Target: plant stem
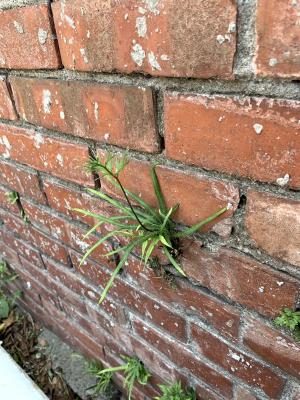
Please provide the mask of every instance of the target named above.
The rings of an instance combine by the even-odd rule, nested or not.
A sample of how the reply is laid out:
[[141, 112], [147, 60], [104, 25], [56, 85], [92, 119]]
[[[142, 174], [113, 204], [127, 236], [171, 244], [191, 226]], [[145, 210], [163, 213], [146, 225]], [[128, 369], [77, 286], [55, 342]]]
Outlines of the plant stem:
[[114, 178], [117, 182], [119, 187], [120, 187], [125, 198], [127, 203], [129, 206], [136, 219], [139, 223], [143, 229], [149, 232], [153, 232], [145, 226], [140, 220], [135, 211], [130, 201], [122, 184], [118, 177], [119, 176], [114, 175], [106, 166], [102, 166], [108, 174]]
[[100, 375], [104, 374], [108, 372], [115, 372], [119, 371], [124, 370], [127, 368], [127, 364], [124, 364], [126, 365], [114, 367], [105, 369], [99, 372], [98, 374]]

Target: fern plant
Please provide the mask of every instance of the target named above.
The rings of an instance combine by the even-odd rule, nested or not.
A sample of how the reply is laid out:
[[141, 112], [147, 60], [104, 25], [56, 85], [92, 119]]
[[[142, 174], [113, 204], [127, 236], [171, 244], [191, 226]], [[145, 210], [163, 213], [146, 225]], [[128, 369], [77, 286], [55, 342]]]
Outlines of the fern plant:
[[107, 240], [113, 237], [121, 237], [129, 239], [129, 243], [123, 246], [113, 250], [103, 256], [108, 257], [118, 254], [121, 254], [119, 261], [107, 284], [101, 296], [99, 303], [103, 302], [114, 281], [126, 262], [131, 252], [135, 249], [141, 249], [141, 255], [142, 259], [146, 264], [157, 247], [161, 247], [164, 254], [177, 272], [183, 276], [186, 276], [180, 265], [176, 259], [178, 242], [181, 238], [189, 236], [196, 232], [208, 223], [212, 221], [224, 213], [228, 210], [228, 205], [215, 213], [191, 227], [184, 229], [179, 229], [179, 226], [172, 220], [179, 207], [179, 203], [169, 208], [167, 207], [156, 172], [155, 165], [151, 169], [151, 175], [154, 191], [157, 199], [158, 207], [157, 209], [153, 207], [136, 195], [125, 188], [122, 184], [119, 177], [120, 172], [125, 168], [129, 160], [126, 156], [120, 159], [115, 159], [114, 155], [108, 155], [106, 162], [101, 162], [99, 158], [91, 158], [87, 166], [88, 170], [93, 173], [99, 173], [111, 183], [115, 187], [120, 190], [123, 195], [126, 202], [125, 204], [97, 190], [89, 189], [87, 191], [114, 206], [119, 213], [117, 216], [108, 217], [77, 208], [73, 210], [86, 216], [90, 216], [94, 218], [99, 222], [86, 233], [85, 237], [96, 231], [102, 224], [108, 223], [115, 228], [100, 239], [92, 246], [87, 250], [82, 259], [81, 263], [100, 245]]
[[280, 316], [277, 317], [274, 321], [275, 325], [281, 327], [286, 328], [292, 334], [295, 339], [299, 341], [300, 339], [300, 311], [292, 311], [294, 310], [288, 308], [284, 308], [281, 312]]
[[135, 383], [138, 382], [143, 385], [146, 385], [151, 375], [146, 369], [141, 361], [136, 357], [132, 357], [122, 356], [125, 362], [125, 364], [114, 367], [103, 369], [99, 363], [91, 363], [89, 367], [89, 371], [99, 379], [95, 387], [101, 394], [107, 389], [112, 379], [113, 373], [118, 372], [123, 372], [125, 377], [124, 382], [124, 387], [128, 392], [128, 399], [130, 400], [132, 391]]
[[162, 392], [162, 396], [156, 397], [155, 396], [155, 400], [196, 400], [196, 393], [194, 389], [183, 389], [181, 385], [181, 382], [175, 382], [175, 383], [167, 385], [159, 385], [159, 389], [160, 388]]

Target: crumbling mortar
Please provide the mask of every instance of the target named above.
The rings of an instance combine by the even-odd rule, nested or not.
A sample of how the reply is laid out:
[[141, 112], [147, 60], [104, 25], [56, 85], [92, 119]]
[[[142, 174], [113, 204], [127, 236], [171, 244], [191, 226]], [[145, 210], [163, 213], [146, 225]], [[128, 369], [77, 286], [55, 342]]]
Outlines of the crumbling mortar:
[[255, 22], [256, 24], [256, 16], [257, 0], [237, 0], [237, 6], [238, 10], [237, 17], [237, 42], [236, 51], [234, 59], [234, 70], [236, 77], [242, 79], [244, 78], [249, 79], [254, 78], [253, 60], [255, 55], [256, 35]]
[[0, 6], [0, 10], [5, 10], [15, 8], [19, 8], [32, 5], [46, 4], [50, 4], [51, 0], [1, 0]]

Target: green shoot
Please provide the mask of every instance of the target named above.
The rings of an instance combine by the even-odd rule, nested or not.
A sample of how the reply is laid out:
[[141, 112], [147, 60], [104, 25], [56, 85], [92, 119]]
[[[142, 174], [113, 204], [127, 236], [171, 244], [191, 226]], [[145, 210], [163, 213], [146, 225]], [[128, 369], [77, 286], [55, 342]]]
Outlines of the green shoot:
[[119, 211], [119, 215], [112, 217], [108, 217], [94, 213], [87, 210], [77, 209], [72, 210], [84, 215], [94, 217], [97, 221], [96, 225], [87, 232], [86, 236], [98, 229], [101, 224], [107, 223], [113, 226], [113, 230], [89, 248], [83, 257], [82, 262], [101, 244], [113, 236], [125, 237], [130, 241], [126, 246], [120, 247], [104, 255], [109, 257], [115, 254], [122, 254], [114, 272], [103, 290], [99, 303], [103, 302], [113, 284], [114, 280], [124, 266], [131, 252], [137, 249], [141, 249], [141, 256], [145, 265], [149, 262], [155, 250], [160, 248], [176, 271], [182, 276], [186, 276], [177, 259], [177, 248], [179, 239], [193, 234], [228, 210], [227, 206], [191, 227], [181, 230], [173, 220], [173, 218], [179, 208], [179, 204], [176, 204], [172, 207], [168, 208], [162, 192], [155, 167], [154, 165], [151, 170], [152, 183], [157, 200], [158, 208], [154, 208], [136, 195], [125, 188], [122, 184], [119, 177], [120, 172], [125, 168], [128, 163], [127, 155], [121, 159], [117, 159], [112, 155], [109, 154], [105, 162], [101, 162], [99, 158], [91, 158], [86, 168], [93, 173], [100, 173], [104, 177], [123, 194], [125, 204], [99, 191], [88, 189], [88, 192], [107, 202]]
[[285, 308], [281, 313], [281, 315], [277, 317], [274, 321], [275, 325], [281, 327], [285, 328], [289, 331], [290, 331], [293, 336], [296, 340], [300, 340], [300, 311], [294, 311], [288, 308]]
[[3, 287], [7, 284], [15, 280], [18, 276], [14, 274], [11, 273], [8, 269], [7, 264], [5, 261], [1, 261], [0, 264], [0, 320], [6, 319], [9, 315], [10, 311], [14, 305], [17, 299], [21, 296], [21, 292], [18, 290], [13, 293], [11, 297], [12, 298], [8, 298], [2, 290]]
[[11, 192], [6, 192], [5, 195], [6, 195], [8, 200], [10, 204], [14, 204], [19, 200], [19, 196], [18, 192], [14, 191], [9, 191]]
[[158, 385], [161, 390], [163, 394], [159, 397], [155, 397], [155, 400], [196, 400], [196, 394], [194, 389], [183, 389], [181, 385], [181, 382], [175, 382], [175, 383], [167, 385]]
[[103, 370], [103, 366], [98, 362], [89, 362], [87, 365], [87, 372], [93, 375], [97, 378], [97, 384], [88, 389], [94, 389], [94, 394], [96, 395], [109, 393], [108, 392], [111, 385], [113, 372], [108, 372], [104, 374], [99, 373]]
[[141, 361], [136, 357], [132, 357], [122, 356], [122, 357], [126, 363], [122, 365], [106, 369], [99, 371], [97, 376], [112, 374], [116, 372], [123, 372], [125, 377], [124, 382], [124, 387], [128, 392], [128, 400], [130, 400], [132, 392], [135, 382], [138, 382], [143, 385], [146, 385], [151, 375], [146, 369]]

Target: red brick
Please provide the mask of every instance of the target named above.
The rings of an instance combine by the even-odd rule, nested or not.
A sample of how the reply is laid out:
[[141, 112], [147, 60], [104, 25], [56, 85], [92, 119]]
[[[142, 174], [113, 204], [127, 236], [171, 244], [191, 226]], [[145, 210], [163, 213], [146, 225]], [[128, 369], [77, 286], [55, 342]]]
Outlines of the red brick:
[[294, 307], [299, 294], [300, 286], [297, 281], [258, 262], [251, 258], [229, 249], [222, 248], [215, 252], [210, 252], [201, 248], [201, 244], [194, 242], [184, 249], [181, 265], [187, 275], [213, 291], [269, 317], [275, 317], [281, 311], [283, 307]]
[[1, 218], [6, 228], [17, 234], [20, 237], [28, 242], [33, 246], [40, 250], [50, 257], [52, 257], [57, 260], [67, 265], [68, 263], [68, 255], [65, 248], [59, 243], [55, 241], [39, 230], [30, 224], [26, 224], [19, 218], [12, 215], [7, 212], [3, 213], [0, 209]]
[[[178, 221], [190, 225], [194, 224], [207, 217], [230, 203], [234, 207], [213, 222], [215, 223], [232, 214], [238, 205], [239, 197], [239, 190], [232, 184], [208, 178], [200, 174], [188, 173], [164, 166], [158, 166], [156, 169], [162, 190], [168, 207], [174, 206], [175, 204], [180, 203], [180, 208], [174, 218]], [[129, 163], [120, 175], [120, 179], [126, 188], [139, 196], [153, 206], [156, 206], [156, 198], [152, 183], [150, 171], [151, 162], [141, 161], [132, 158]], [[102, 183], [102, 188], [110, 193], [115, 193], [103, 178]], [[105, 153], [99, 149], [99, 155], [101, 158], [105, 157]], [[213, 224], [208, 224], [204, 230], [206, 230]]]
[[247, 320], [246, 328], [243, 340], [244, 344], [250, 348], [251, 350], [270, 363], [277, 366], [289, 374], [294, 376], [299, 379], [300, 375], [300, 344], [297, 343], [289, 337], [280, 333], [278, 330], [270, 328], [270, 327], [256, 320]]
[[[182, 340], [186, 340], [186, 324], [183, 318], [166, 307], [159, 302], [153, 301], [152, 299], [128, 284], [116, 279], [112, 287], [109, 292], [109, 296], [123, 305], [125, 305], [134, 311], [139, 313], [162, 329], [167, 331], [172, 335]], [[99, 266], [91, 262], [87, 262], [80, 266], [78, 255], [72, 252], [71, 256], [74, 267], [84, 276], [95, 285], [101, 285], [103, 289], [111, 276]]]
[[12, 189], [23, 195], [30, 197], [43, 204], [46, 202], [45, 197], [42, 192], [39, 183], [38, 173], [34, 172], [30, 172], [18, 166], [13, 165], [5, 162], [1, 159], [0, 166], [1, 169], [0, 180], [1, 183], [8, 186]]
[[278, 179], [288, 174], [290, 178], [289, 184], [291, 188], [300, 188], [300, 143], [299, 139], [300, 127], [298, 122], [300, 110], [300, 102], [289, 100], [278, 100], [262, 98], [242, 98], [218, 96], [206, 96], [182, 95], [175, 93], [168, 93], [165, 98], [166, 155], [170, 158], [207, 169], [214, 170], [266, 182], [276, 183]]
[[148, 2], [138, 0], [108, 3], [101, 0], [73, 0], [68, 2], [58, 1], [52, 5], [56, 29], [63, 62], [66, 68], [84, 71], [117, 71], [125, 73], [142, 72], [157, 76], [180, 76], [208, 78], [217, 76], [225, 78], [231, 77], [236, 40], [235, 28], [236, 16], [236, 6], [231, 0], [217, 0], [211, 4], [201, 0], [189, 0], [183, 4], [173, 1], [165, 0], [158, 3]]
[[58, 139], [45, 136], [31, 129], [20, 128], [2, 124], [0, 128], [1, 141], [0, 142], [0, 151], [4, 158], [10, 158], [24, 164], [28, 165], [41, 171], [48, 172], [54, 175], [65, 179], [70, 180], [86, 185], [92, 185], [92, 177], [86, 172], [84, 167], [89, 159], [88, 147], [83, 145], [75, 144]]
[[56, 69], [60, 67], [61, 63], [56, 48], [56, 39], [54, 39], [54, 32], [51, 24], [49, 7], [45, 4], [36, 5], [16, 8], [0, 12], [0, 22], [2, 38], [0, 45], [0, 68], [21, 69]]
[[232, 347], [221, 341], [208, 332], [195, 325], [192, 325], [191, 333], [193, 338], [197, 345], [197, 349], [200, 353], [232, 374], [238, 377], [246, 382], [250, 385], [255, 386], [263, 390], [266, 394], [272, 398], [278, 398], [284, 386], [284, 380], [276, 374], [269, 368], [264, 366], [245, 354], [236, 350]]
[[[116, 210], [106, 202], [102, 201], [99, 198], [93, 197], [88, 194], [53, 182], [49, 180], [44, 180], [43, 183], [44, 188], [50, 207], [60, 212], [65, 214], [73, 219], [78, 219], [89, 225], [94, 225], [96, 221], [93, 217], [85, 216], [70, 209], [74, 208], [78, 208], [91, 211], [91, 212], [107, 216], [111, 216]], [[98, 230], [102, 233], [102, 225]]]
[[240, 318], [239, 313], [234, 307], [227, 305], [207, 294], [195, 288], [187, 281], [176, 279], [174, 288], [163, 278], [159, 278], [152, 269], [144, 267], [143, 263], [135, 259], [131, 258], [128, 266], [126, 270], [131, 277], [139, 284], [144, 291], [153, 295], [171, 306], [180, 307], [185, 315], [196, 315], [214, 327], [224, 335], [234, 339], [238, 338], [238, 331]]
[[236, 388], [236, 400], [257, 400], [257, 397], [250, 393], [249, 391], [244, 388], [240, 386]]
[[153, 99], [151, 89], [126, 86], [110, 86], [83, 82], [18, 78], [12, 78], [11, 81], [18, 111], [23, 118], [31, 123], [70, 134], [95, 140], [104, 143], [112, 144], [145, 152], [157, 152], [159, 148], [159, 141], [156, 132], [153, 104]]
[[48, 233], [56, 239], [65, 243], [69, 242], [65, 221], [60, 218], [50, 214], [48, 210], [39, 207], [23, 199], [22, 204], [24, 210], [31, 223], [38, 226], [43, 230]]
[[247, 195], [246, 226], [251, 237], [257, 246], [265, 251], [272, 256], [300, 267], [300, 201], [286, 199], [281, 197], [277, 197], [264, 193], [251, 190]]
[[230, 381], [225, 377], [195, 357], [194, 353], [181, 346], [176, 342], [162, 335], [157, 331], [144, 324], [142, 321], [136, 318], [132, 318], [132, 322], [135, 332], [150, 345], [154, 346], [157, 350], [164, 354], [177, 365], [177, 368], [186, 368], [191, 373], [206, 383], [210, 385], [217, 391], [230, 398], [232, 393], [232, 386]]
[[177, 314], [170, 310], [169, 310], [159, 302], [154, 301], [134, 288], [130, 287], [130, 286], [119, 281], [116, 280], [110, 291], [110, 295], [119, 300], [133, 311], [140, 313], [143, 317], [148, 319], [153, 323], [173, 336], [183, 341], [186, 341], [186, 324], [184, 319]]
[[258, 3], [256, 23], [257, 42], [255, 62], [256, 72], [261, 76], [289, 78], [300, 78], [300, 72], [299, 63], [300, 55], [300, 44], [299, 21], [300, 6], [299, 2], [295, 1], [277, 0], [276, 7], [272, 7], [268, 0], [259, 0]]
[[39, 252], [32, 247], [26, 242], [13, 236], [12, 234], [6, 231], [2, 231], [2, 238], [5, 244], [9, 247], [13, 249], [20, 255], [27, 259], [28, 261], [37, 266], [41, 268], [43, 268], [44, 267]]
[[70, 290], [78, 295], [83, 296], [90, 299], [94, 301], [98, 301], [99, 297], [92, 286], [87, 284], [81, 277], [72, 271], [68, 269], [64, 266], [44, 256], [42, 256], [44, 263], [52, 278], [69, 289]]
[[28, 239], [32, 244], [43, 252], [47, 255], [67, 265], [68, 263], [68, 254], [65, 248], [58, 242], [53, 240], [36, 228], [31, 227], [27, 229], [29, 230]]
[[15, 120], [18, 118], [17, 117], [12, 101], [8, 88], [5, 78], [0, 76], [0, 118], [3, 119], [11, 120]]

